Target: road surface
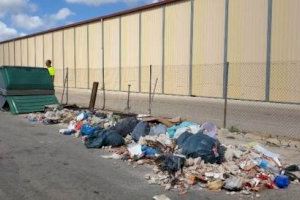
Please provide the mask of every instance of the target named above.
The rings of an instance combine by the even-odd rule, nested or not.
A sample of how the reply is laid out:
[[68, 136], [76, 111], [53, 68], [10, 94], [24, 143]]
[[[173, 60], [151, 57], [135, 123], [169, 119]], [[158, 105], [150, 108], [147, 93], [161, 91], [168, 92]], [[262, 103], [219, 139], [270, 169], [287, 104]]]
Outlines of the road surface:
[[[154, 185], [149, 185], [144, 179], [144, 175], [150, 172], [150, 168], [146, 166], [141, 166], [134, 168], [126, 163], [118, 160], [108, 160], [100, 157], [106, 153], [99, 149], [91, 150], [86, 149], [79, 139], [68, 136], [58, 135], [59, 126], [32, 125], [23, 117], [0, 112], [0, 200], [41, 200], [58, 200], [62, 199], [79, 200], [93, 199], [110, 200], [116, 200], [151, 199], [155, 195], [164, 193], [172, 199], [239, 199], [246, 198], [241, 194], [233, 195], [227, 195], [225, 192], [191, 191], [184, 195], [180, 195], [174, 191], [165, 192], [161, 187]], [[272, 200], [281, 199], [297, 200], [300, 194], [299, 186], [293, 185], [288, 190], [276, 190], [262, 192], [260, 199], [269, 199]]]

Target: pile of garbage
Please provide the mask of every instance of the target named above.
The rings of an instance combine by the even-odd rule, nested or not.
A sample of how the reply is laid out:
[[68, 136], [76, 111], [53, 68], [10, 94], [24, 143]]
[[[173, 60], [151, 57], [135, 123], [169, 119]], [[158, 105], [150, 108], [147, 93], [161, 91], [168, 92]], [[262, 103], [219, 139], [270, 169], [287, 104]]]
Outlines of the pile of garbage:
[[279, 155], [268, 150], [258, 143], [253, 143], [245, 145], [223, 145], [218, 139], [218, 129], [216, 125], [210, 122], [206, 122], [201, 125], [196, 123], [183, 120], [179, 117], [173, 118], [154, 117], [146, 115], [123, 116], [117, 115], [111, 112], [80, 110], [75, 111], [73, 110], [53, 108], [44, 113], [30, 114], [26, 117], [32, 122], [38, 122], [48, 124], [59, 123], [63, 123], [67, 124], [65, 129], [58, 130], [60, 134], [80, 137], [87, 148], [107, 148], [113, 150], [113, 154], [102, 157], [113, 159], [120, 159], [136, 165], [148, 164], [153, 166], [153, 173], [145, 175], [145, 179], [151, 184], [157, 184], [162, 186], [167, 190], [173, 189], [177, 190], [181, 193], [185, 193], [191, 187], [207, 188], [208, 190], [217, 191], [223, 189], [232, 192], [240, 191], [241, 193], [246, 195], [268, 189], [287, 188], [290, 183], [298, 184], [300, 180], [298, 174], [300, 165], [288, 165], [282, 162]]

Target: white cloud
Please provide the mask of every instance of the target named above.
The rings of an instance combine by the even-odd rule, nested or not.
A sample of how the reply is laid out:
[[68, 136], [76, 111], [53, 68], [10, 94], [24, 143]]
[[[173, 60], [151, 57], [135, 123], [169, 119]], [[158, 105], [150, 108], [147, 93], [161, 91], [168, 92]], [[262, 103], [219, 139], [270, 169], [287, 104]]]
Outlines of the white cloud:
[[101, 4], [116, 3], [120, 2], [129, 3], [135, 3], [139, 1], [140, 0], [65, 0], [66, 2], [71, 3], [77, 3], [89, 5], [96, 6], [103, 5]]
[[51, 18], [55, 20], [63, 20], [72, 15], [74, 15], [74, 14], [70, 9], [66, 8], [64, 8], [60, 9], [56, 14], [51, 15]]
[[0, 22], [0, 41], [12, 38], [18, 36], [18, 33], [16, 29], [8, 27], [6, 24], [1, 21]]
[[27, 30], [33, 30], [42, 27], [44, 25], [44, 21], [38, 16], [30, 16], [26, 14], [17, 14], [12, 16], [12, 22], [16, 27], [21, 28]]
[[16, 14], [20, 13], [25, 10], [27, 11], [34, 12], [37, 10], [37, 5], [35, 4], [30, 2], [30, 0], [0, 0], [0, 17], [4, 17], [7, 14]]
[[15, 27], [20, 28], [24, 30], [31, 31], [35, 31], [44, 29], [48, 29], [55, 26], [60, 23], [64, 21], [70, 16], [75, 14], [70, 9], [66, 8], [61, 9], [55, 13], [50, 15], [45, 15], [41, 17], [39, 16], [32, 16], [25, 14], [20, 14], [12, 15], [11, 17], [12, 23]]

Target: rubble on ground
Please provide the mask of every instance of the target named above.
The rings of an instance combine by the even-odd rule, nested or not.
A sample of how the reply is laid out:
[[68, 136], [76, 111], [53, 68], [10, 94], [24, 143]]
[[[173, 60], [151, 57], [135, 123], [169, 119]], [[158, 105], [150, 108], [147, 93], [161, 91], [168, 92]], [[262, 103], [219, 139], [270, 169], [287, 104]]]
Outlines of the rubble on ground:
[[[300, 166], [284, 163], [279, 155], [268, 150], [261, 144], [257, 143], [226, 145], [219, 141], [217, 126], [210, 122], [206, 122], [201, 125], [193, 122], [185, 121], [178, 117], [172, 119], [145, 115], [131, 116], [120, 116], [111, 112], [65, 109], [57, 107], [51, 107], [44, 113], [31, 113], [25, 117], [32, 123], [54, 124], [62, 123], [65, 128], [58, 131], [63, 135], [73, 135], [80, 138], [87, 148], [99, 148], [108, 149], [113, 154], [102, 156], [103, 158], [124, 160], [133, 165], [149, 165], [153, 167], [153, 172], [144, 176], [148, 183], [160, 185], [167, 190], [176, 190], [183, 194], [190, 188], [196, 187], [213, 191], [225, 190], [232, 194], [238, 192], [244, 195], [255, 193], [268, 189], [287, 188], [290, 183], [299, 184], [299, 176]], [[228, 139], [234, 139], [234, 135], [226, 132]], [[268, 140], [269, 143], [280, 145], [274, 140]], [[158, 197], [154, 199], [162, 199]]]

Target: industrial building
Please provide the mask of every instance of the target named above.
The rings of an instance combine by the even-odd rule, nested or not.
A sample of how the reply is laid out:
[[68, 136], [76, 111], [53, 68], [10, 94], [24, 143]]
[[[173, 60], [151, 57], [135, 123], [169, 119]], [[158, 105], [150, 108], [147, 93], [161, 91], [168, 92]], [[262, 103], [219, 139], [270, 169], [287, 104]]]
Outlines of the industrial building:
[[43, 67], [46, 59], [50, 59], [56, 68], [55, 87], [62, 87], [67, 67], [69, 74], [69, 87], [89, 89], [95, 80], [104, 85], [106, 90], [121, 91], [126, 91], [129, 83], [132, 91], [146, 93], [149, 89], [149, 65], [153, 66], [152, 84], [156, 89], [156, 93], [176, 95], [187, 95], [222, 98], [224, 94], [225, 63], [229, 62], [228, 93], [229, 98], [251, 100], [294, 103], [300, 103], [300, 0], [167, 0], [161, 2], [65, 26], [52, 29], [18, 38], [0, 42], [0, 65]]

